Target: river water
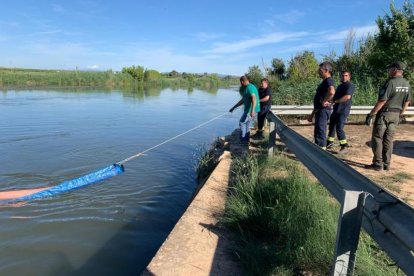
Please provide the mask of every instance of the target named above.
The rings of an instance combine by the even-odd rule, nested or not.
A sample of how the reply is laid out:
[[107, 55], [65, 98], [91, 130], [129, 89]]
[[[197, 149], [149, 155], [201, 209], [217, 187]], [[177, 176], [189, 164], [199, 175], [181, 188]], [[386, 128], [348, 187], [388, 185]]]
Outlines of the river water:
[[[125, 164], [125, 173], [87, 187], [53, 197], [29, 202], [19, 207], [0, 205], [0, 275], [136, 275], [143, 270], [186, 208], [197, 185], [195, 170], [197, 159], [216, 137], [229, 134], [237, 127], [240, 110], [225, 115], [206, 125], [157, 148], [140, 157]], [[0, 91], [0, 191], [48, 186], [52, 186], [102, 168], [149, 148], [226, 112], [240, 98], [236, 88], [211, 91], [174, 89], [167, 88], [133, 92], [117, 91], [43, 91]]]

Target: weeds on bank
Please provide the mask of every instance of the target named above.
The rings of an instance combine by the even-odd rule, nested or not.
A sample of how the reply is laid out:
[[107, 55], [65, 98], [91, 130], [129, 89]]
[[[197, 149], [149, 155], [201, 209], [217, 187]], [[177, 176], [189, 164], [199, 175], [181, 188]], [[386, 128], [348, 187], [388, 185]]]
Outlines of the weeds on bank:
[[195, 164], [197, 177], [198, 177], [199, 182], [202, 182], [209, 176], [216, 166], [218, 162], [218, 157], [216, 152], [215, 151], [217, 147], [219, 147], [220, 142], [218, 138], [216, 138], [216, 140], [211, 144], [213, 145], [209, 148], [205, 147], [207, 146], [202, 146], [197, 149], [194, 155]]
[[[318, 275], [328, 274], [332, 262], [336, 235], [337, 222], [339, 211], [339, 204], [331, 199], [323, 186], [310, 182], [296, 162], [280, 156], [269, 159], [258, 159], [252, 156], [234, 159], [232, 170], [232, 189], [228, 198], [225, 213], [221, 221], [238, 234], [239, 241], [236, 247], [237, 255], [249, 275], [295, 275], [308, 272]], [[376, 247], [368, 235], [361, 235], [357, 259], [356, 275], [396, 275], [396, 268], [390, 268], [386, 265], [389, 261], [383, 252]]]
[[390, 177], [390, 182], [395, 182], [400, 183], [406, 181], [404, 180], [408, 180], [412, 179], [412, 175], [408, 173], [402, 172], [398, 172]]
[[400, 184], [405, 181], [413, 178], [411, 174], [404, 172], [398, 172], [396, 173], [388, 176], [384, 176], [380, 179], [376, 179], [376, 183], [377, 182], [390, 190], [398, 193], [401, 192], [401, 188]]

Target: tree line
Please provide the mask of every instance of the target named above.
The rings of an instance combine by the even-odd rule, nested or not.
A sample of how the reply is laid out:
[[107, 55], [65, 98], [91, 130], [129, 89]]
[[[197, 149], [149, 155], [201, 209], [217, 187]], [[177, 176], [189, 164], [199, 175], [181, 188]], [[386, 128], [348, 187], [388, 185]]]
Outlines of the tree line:
[[156, 70], [151, 69], [147, 69], [142, 66], [138, 65], [138, 66], [132, 65], [134, 66], [124, 67], [122, 69], [122, 73], [130, 75], [133, 79], [139, 82], [150, 81], [154, 81], [158, 80], [162, 78], [182, 78], [190, 82], [202, 78], [207, 79], [219, 82], [222, 78], [224, 80], [239, 79], [236, 77], [228, 75], [223, 77], [219, 77], [219, 75], [214, 73], [210, 74], [206, 72], [202, 74], [192, 73], [183, 72], [181, 73], [175, 70], [165, 73], [161, 73]]
[[185, 73], [185, 72], [180, 73], [174, 70], [170, 72], [162, 73], [152, 69], [146, 69], [142, 66], [134, 66], [124, 67], [121, 72], [109, 70], [105, 71], [56, 70], [25, 69], [19, 68], [0, 68], [0, 88], [33, 87], [105, 87], [109, 89], [116, 88], [134, 88], [146, 85], [165, 87], [169, 86], [190, 88], [195, 87], [208, 90], [214, 88], [231, 85], [238, 84], [238, 78], [231, 76], [220, 76], [217, 74], [210, 74], [206, 73], [200, 74]]
[[369, 35], [357, 43], [355, 42], [356, 36], [355, 31], [350, 30], [344, 42], [344, 49], [342, 55], [337, 55], [334, 51], [328, 54], [318, 61], [313, 51], [305, 51], [298, 53], [286, 63], [280, 58], [273, 58], [270, 62], [270, 66], [262, 66], [254, 65], [248, 68], [247, 75], [254, 84], [259, 84], [261, 78], [265, 77], [269, 78], [273, 89], [279, 95], [274, 98], [274, 104], [303, 104], [311, 102], [316, 86], [319, 81], [317, 70], [320, 62], [328, 61], [333, 64], [337, 80], [339, 80], [339, 73], [343, 70], [349, 70], [352, 74], [352, 79], [358, 88], [354, 100], [354, 104], [372, 104], [375, 100], [379, 87], [387, 77], [386, 66], [396, 60], [404, 61], [407, 66], [404, 76], [413, 84], [414, 52], [414, 6], [411, 1], [406, 0], [400, 8], [396, 7], [394, 3], [390, 2], [390, 11], [382, 17], [378, 16], [376, 22], [378, 29], [377, 33]]

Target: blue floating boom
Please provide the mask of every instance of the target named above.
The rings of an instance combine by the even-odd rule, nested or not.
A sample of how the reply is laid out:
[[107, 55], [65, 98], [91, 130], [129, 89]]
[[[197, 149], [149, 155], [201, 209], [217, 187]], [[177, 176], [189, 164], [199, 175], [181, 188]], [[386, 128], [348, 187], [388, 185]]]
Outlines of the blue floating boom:
[[120, 174], [124, 172], [124, 165], [114, 164], [100, 170], [96, 171], [75, 179], [68, 181], [62, 183], [44, 190], [31, 194], [16, 198], [11, 200], [7, 200], [8, 202], [27, 201], [49, 197], [75, 189], [81, 188], [94, 183]]

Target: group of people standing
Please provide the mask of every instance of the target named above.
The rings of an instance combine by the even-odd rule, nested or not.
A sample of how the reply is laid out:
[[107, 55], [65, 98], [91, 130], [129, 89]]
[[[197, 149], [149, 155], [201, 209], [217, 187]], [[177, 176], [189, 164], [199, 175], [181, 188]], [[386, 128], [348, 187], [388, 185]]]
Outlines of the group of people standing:
[[266, 116], [269, 111], [270, 111], [272, 99], [272, 92], [269, 86], [269, 81], [265, 78], [261, 79], [259, 89], [257, 89], [255, 85], [251, 84], [249, 80], [245, 75], [240, 78], [240, 84], [241, 84], [239, 92], [242, 97], [242, 99], [235, 104], [228, 112], [233, 112], [236, 108], [242, 105], [244, 106], [244, 111], [240, 119], [239, 124], [241, 132], [241, 136], [240, 139], [243, 144], [248, 144], [250, 140], [250, 129], [254, 121], [256, 114], [257, 114], [258, 125], [258, 129], [256, 133], [252, 138], [259, 139], [263, 139], [263, 129]]
[[[373, 153], [373, 157], [372, 164], [365, 166], [366, 169], [372, 169], [378, 171], [389, 170], [393, 148], [393, 141], [396, 129], [400, 121], [400, 117], [404, 114], [411, 101], [411, 88], [409, 82], [402, 76], [406, 66], [403, 62], [397, 61], [387, 66], [388, 74], [388, 78], [380, 90], [376, 104], [366, 118], [365, 125], [371, 125], [372, 118], [375, 116], [372, 133], [371, 146]], [[355, 91], [355, 87], [351, 81], [351, 72], [345, 70], [341, 72], [341, 83], [335, 90], [335, 86], [332, 76], [332, 64], [329, 62], [324, 62], [319, 65], [319, 74], [322, 80], [316, 91], [313, 103], [314, 107], [312, 112], [308, 119], [310, 122], [315, 118], [314, 138], [317, 145], [324, 149], [332, 147], [335, 140], [335, 131], [338, 138], [341, 148], [338, 153], [348, 153], [348, 144], [344, 130], [344, 126], [350, 111], [352, 103], [352, 97]], [[329, 120], [329, 129], [328, 136], [326, 136], [326, 131]]]
[[[341, 71], [340, 78], [341, 83], [335, 90], [335, 83], [332, 77], [333, 67], [330, 62], [324, 62], [319, 65], [318, 73], [322, 81], [318, 86], [313, 101], [313, 110], [308, 118], [309, 122], [315, 121], [314, 138], [316, 144], [324, 150], [331, 148], [334, 144], [336, 134], [340, 147], [339, 154], [347, 154], [349, 146], [344, 129], [345, 124], [350, 112], [355, 86], [351, 81], [351, 73], [348, 69]], [[366, 118], [366, 124], [371, 126], [371, 122], [375, 115], [372, 134], [371, 145], [374, 157], [371, 164], [364, 167], [378, 171], [390, 169], [391, 157], [393, 149], [393, 141], [395, 132], [401, 118], [411, 101], [411, 88], [409, 82], [402, 76], [406, 66], [403, 62], [397, 61], [387, 66], [388, 78], [380, 90], [376, 104]], [[240, 81], [240, 93], [243, 98], [228, 111], [233, 112], [235, 108], [244, 105], [244, 111], [239, 123], [241, 131], [241, 142], [248, 145], [250, 138], [250, 128], [257, 113], [258, 123], [258, 129], [253, 138], [258, 139], [263, 139], [263, 129], [265, 118], [271, 107], [272, 93], [267, 79], [261, 79], [259, 90], [250, 82], [246, 76], [241, 76]], [[326, 136], [327, 128], [329, 130]]]
[[[352, 97], [355, 91], [355, 87], [351, 80], [351, 73], [347, 70], [343, 70], [340, 75], [341, 83], [335, 90], [335, 83], [332, 77], [333, 66], [330, 62], [324, 62], [319, 65], [318, 73], [322, 80], [316, 90], [313, 102], [314, 109], [308, 119], [311, 123], [315, 118], [314, 138], [317, 145], [324, 149], [330, 148], [334, 145], [335, 137], [335, 132], [337, 136], [341, 147], [339, 153], [343, 154], [348, 152], [348, 144], [344, 128], [348, 115], [349, 115], [352, 103]], [[326, 136], [326, 130], [329, 122], [329, 129], [328, 136]]]

